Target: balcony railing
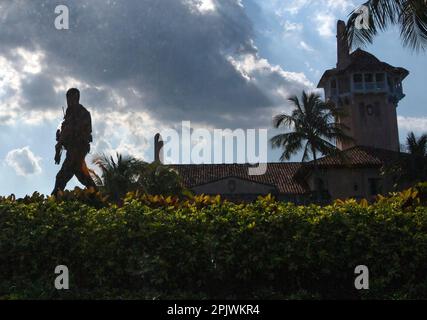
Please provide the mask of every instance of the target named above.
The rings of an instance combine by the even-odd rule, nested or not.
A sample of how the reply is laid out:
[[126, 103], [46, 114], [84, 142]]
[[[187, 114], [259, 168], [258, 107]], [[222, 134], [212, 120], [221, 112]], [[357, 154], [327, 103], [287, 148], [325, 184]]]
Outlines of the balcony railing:
[[385, 91], [386, 89], [386, 83], [384, 82], [376, 82], [376, 90], [381, 91]]
[[357, 82], [356, 84], [355, 82], [353, 86], [355, 91], [363, 91], [364, 89], [363, 83], [361, 82]]
[[385, 81], [373, 81], [369, 82], [363, 81], [352, 81], [350, 88], [352, 89], [344, 93], [340, 87], [330, 87], [325, 90], [326, 96], [332, 99], [348, 95], [352, 93], [388, 93], [392, 95], [400, 98], [404, 96], [401, 83], [397, 83], [392, 86], [388, 82], [384, 80]]
[[375, 83], [376, 82], [365, 82], [365, 91], [374, 91], [376, 86]]
[[360, 82], [354, 82], [353, 85], [353, 91], [356, 92], [366, 93], [371, 92], [387, 92], [387, 86], [385, 82], [364, 82], [366, 83]]

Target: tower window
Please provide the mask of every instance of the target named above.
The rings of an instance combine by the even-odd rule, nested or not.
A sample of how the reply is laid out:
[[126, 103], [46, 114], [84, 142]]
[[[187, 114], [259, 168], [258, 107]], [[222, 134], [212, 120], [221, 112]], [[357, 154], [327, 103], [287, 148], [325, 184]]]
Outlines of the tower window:
[[336, 79], [332, 79], [334, 80], [331, 80], [330, 87], [331, 85], [331, 95], [333, 96], [337, 95], [337, 83]]
[[365, 89], [369, 90], [373, 90], [375, 87], [374, 78], [373, 74], [369, 73], [368, 73], [364, 75], [365, 85]]
[[350, 92], [350, 79], [347, 77], [340, 77], [338, 81], [339, 92], [340, 94], [344, 94]]
[[377, 73], [376, 76], [376, 82], [384, 82], [385, 78], [385, 75], [382, 73]]
[[357, 90], [363, 90], [363, 75], [361, 74], [355, 74], [353, 75], [354, 89]]
[[377, 73], [376, 76], [376, 87], [378, 90], [382, 90], [385, 89], [385, 74], [383, 73]]

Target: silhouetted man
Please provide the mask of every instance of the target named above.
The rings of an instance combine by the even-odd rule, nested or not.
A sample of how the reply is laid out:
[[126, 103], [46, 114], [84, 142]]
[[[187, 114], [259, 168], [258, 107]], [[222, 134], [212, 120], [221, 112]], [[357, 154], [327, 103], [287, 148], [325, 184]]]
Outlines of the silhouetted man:
[[88, 110], [79, 103], [80, 97], [80, 93], [78, 89], [72, 88], [66, 93], [67, 103], [67, 110], [60, 130], [57, 131], [57, 140], [55, 160], [55, 164], [60, 164], [61, 151], [63, 147], [67, 151], [65, 160], [62, 166], [56, 177], [55, 187], [52, 194], [57, 194], [58, 191], [63, 191], [69, 180], [75, 175], [80, 182], [88, 188], [96, 186], [89, 173], [85, 160], [86, 155], [89, 153], [92, 140], [92, 133], [91, 116]]

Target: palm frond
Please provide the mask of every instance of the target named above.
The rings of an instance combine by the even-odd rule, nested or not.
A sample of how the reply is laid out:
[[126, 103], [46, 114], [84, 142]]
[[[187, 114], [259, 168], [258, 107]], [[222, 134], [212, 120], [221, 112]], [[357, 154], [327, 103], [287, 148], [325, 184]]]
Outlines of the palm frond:
[[283, 148], [283, 152], [280, 159], [281, 161], [288, 160], [303, 148], [303, 153], [302, 162], [307, 161], [310, 153], [315, 159], [316, 153], [329, 154], [337, 148], [331, 143], [338, 139], [346, 140], [347, 139], [352, 139], [345, 134], [345, 128], [338, 123], [335, 122], [337, 113], [330, 104], [327, 104], [321, 100], [320, 96], [314, 93], [307, 94], [304, 90], [300, 99], [295, 96], [289, 99], [293, 104], [295, 108], [290, 115], [282, 114], [275, 117], [275, 124], [288, 124], [288, 128], [293, 131], [276, 135], [270, 140], [273, 148]]
[[406, 146], [407, 151], [413, 156], [419, 157], [423, 157], [427, 156], [427, 135], [425, 134], [421, 135], [418, 139], [415, 135], [414, 132], [410, 132], [407, 137]]
[[279, 128], [282, 125], [286, 127], [291, 127], [294, 122], [295, 119], [291, 116], [286, 114], [279, 114], [273, 118], [273, 125], [275, 128]]
[[350, 13], [347, 23], [347, 39], [351, 48], [362, 47], [369, 43], [372, 43], [374, 38], [379, 31], [383, 31], [393, 25], [399, 25], [400, 29], [400, 34], [403, 45], [417, 51], [427, 49], [427, 2], [424, 0], [370, 0], [362, 4], [368, 8], [369, 18], [369, 28], [358, 28], [355, 23], [361, 13], [356, 10]]
[[414, 1], [405, 1], [402, 7], [402, 11], [399, 18], [400, 28], [400, 35], [402, 39], [404, 46], [410, 47], [417, 51], [424, 50], [427, 48], [427, 2], [423, 0], [418, 0]]

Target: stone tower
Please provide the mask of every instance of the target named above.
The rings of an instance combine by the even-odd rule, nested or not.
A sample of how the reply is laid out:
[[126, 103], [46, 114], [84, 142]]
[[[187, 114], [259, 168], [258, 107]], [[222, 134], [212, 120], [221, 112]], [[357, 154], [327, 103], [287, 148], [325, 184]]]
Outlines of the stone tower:
[[373, 55], [360, 49], [350, 53], [345, 31], [346, 27], [344, 21], [338, 21], [337, 30], [337, 64], [336, 68], [328, 70], [324, 73], [317, 87], [324, 89], [326, 100], [333, 102], [335, 106], [343, 110], [345, 115], [336, 120], [347, 126], [348, 130], [347, 134], [354, 138], [353, 142], [337, 141], [337, 147], [342, 150], [356, 146], [367, 146], [395, 151], [399, 151], [399, 142], [396, 109], [400, 100], [404, 98], [402, 87], [402, 81], [410, 74], [406, 69], [392, 66], [379, 60]]

